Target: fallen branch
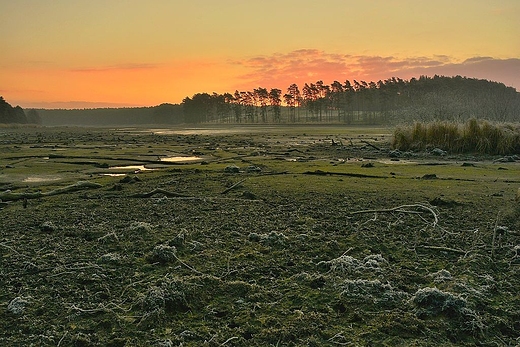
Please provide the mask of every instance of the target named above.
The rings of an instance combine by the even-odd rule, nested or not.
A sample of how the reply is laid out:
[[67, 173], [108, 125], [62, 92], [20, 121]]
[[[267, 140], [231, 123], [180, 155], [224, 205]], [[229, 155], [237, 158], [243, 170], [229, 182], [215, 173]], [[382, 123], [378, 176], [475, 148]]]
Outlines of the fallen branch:
[[139, 193], [131, 195], [129, 196], [132, 198], [148, 198], [153, 196], [157, 194], [162, 194], [169, 197], [183, 197], [185, 198], [192, 197], [187, 195], [179, 193], [173, 192], [168, 191], [160, 188], [157, 188], [147, 193]]
[[379, 151], [381, 151], [381, 149], [375, 145], [365, 140], [360, 140], [360, 142], [364, 143], [375, 149]]
[[72, 192], [85, 189], [96, 189], [102, 187], [102, 185], [95, 183], [87, 181], [80, 181], [76, 183], [65, 187], [60, 188], [47, 192], [22, 193], [18, 193], [6, 192], [0, 193], [0, 200], [7, 201], [15, 201], [23, 199], [33, 199], [61, 194]]
[[222, 193], [222, 195], [227, 193], [235, 188], [245, 181], [246, 181], [247, 178], [244, 179], [239, 181], [231, 186], [220, 193], [221, 195]]
[[403, 205], [388, 209], [381, 209], [365, 210], [350, 212], [350, 215], [360, 214], [367, 213], [383, 213], [394, 212], [413, 213], [418, 213], [415, 211], [405, 210], [408, 208], [418, 208], [423, 209], [429, 212], [433, 215], [434, 221], [433, 226], [436, 226], [438, 223], [438, 217], [434, 210], [431, 208], [427, 206], [420, 204], [406, 204], [408, 205]]

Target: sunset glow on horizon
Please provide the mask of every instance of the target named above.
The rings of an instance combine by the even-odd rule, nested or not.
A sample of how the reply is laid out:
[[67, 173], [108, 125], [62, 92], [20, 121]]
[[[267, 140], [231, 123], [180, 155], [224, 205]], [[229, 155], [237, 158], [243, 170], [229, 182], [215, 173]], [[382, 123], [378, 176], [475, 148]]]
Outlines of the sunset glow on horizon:
[[492, 80], [520, 89], [520, 2], [516, 0], [500, 0], [491, 2], [482, 0], [440, 1], [432, 2], [412, 0], [367, 1], [329, 0], [321, 2], [306, 0], [263, 1], [213, 0], [174, 1], [162, 0], [141, 1], [61, 0], [54, 1], [32, 0], [1, 0], [0, 27], [2, 51], [0, 58], [0, 94], [9, 103], [27, 108], [65, 108], [143, 106], [182, 102], [183, 98], [200, 92], [217, 93], [251, 90], [258, 87], [286, 89], [292, 82], [301, 85], [322, 80], [328, 84], [334, 81], [356, 80], [375, 81], [396, 77], [407, 79], [424, 75], [462, 76]]

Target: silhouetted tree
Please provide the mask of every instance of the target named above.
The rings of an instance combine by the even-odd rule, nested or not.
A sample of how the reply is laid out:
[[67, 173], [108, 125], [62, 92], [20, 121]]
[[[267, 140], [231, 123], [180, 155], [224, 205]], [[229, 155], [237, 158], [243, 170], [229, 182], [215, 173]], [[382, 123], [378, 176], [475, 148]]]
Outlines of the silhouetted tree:
[[17, 123], [26, 124], [27, 120], [26, 116], [23, 110], [20, 106], [13, 107], [0, 95], [0, 123]]
[[269, 95], [269, 99], [273, 112], [273, 121], [278, 124], [281, 120], [281, 95], [282, 91], [279, 89], [274, 88], [270, 90]]

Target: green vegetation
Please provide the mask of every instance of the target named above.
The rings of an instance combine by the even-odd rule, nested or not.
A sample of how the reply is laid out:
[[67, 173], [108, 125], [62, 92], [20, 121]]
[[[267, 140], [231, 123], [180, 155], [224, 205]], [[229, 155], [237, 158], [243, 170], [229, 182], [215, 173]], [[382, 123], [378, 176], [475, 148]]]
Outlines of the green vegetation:
[[452, 122], [438, 122], [423, 123], [417, 122], [412, 125], [398, 127], [394, 132], [393, 147], [403, 151], [422, 151], [428, 149], [438, 148], [451, 153], [475, 153], [497, 155], [516, 154], [520, 153], [520, 126], [517, 124], [494, 124], [487, 121], [479, 121], [475, 119], [471, 119], [463, 124]]
[[[186, 129], [159, 129], [0, 128], [0, 196], [11, 198], [0, 202], [0, 345], [11, 346], [382, 346], [399, 345], [434, 346], [517, 345], [520, 334], [520, 276], [520, 205], [517, 196], [520, 183], [520, 160], [501, 161], [502, 157], [460, 154], [439, 157], [423, 150], [398, 158], [391, 156], [391, 130], [372, 128], [298, 126]], [[170, 163], [157, 161], [160, 156], [202, 156], [202, 162]], [[123, 176], [110, 176], [113, 166], [143, 165], [150, 171], [129, 169]]]
[[[301, 88], [295, 84], [289, 85], [285, 94], [278, 89], [257, 88], [251, 91], [236, 91], [232, 93], [217, 94], [199, 93], [184, 99], [182, 104], [186, 122], [194, 123], [332, 123], [373, 125], [374, 124], [394, 124], [416, 120], [465, 120], [473, 117], [498, 121], [517, 121], [520, 114], [520, 95], [515, 88], [507, 87], [503, 84], [479, 79], [464, 78], [460, 76], [447, 77], [437, 76], [431, 77], [423, 76], [406, 81], [396, 77], [374, 82], [356, 81], [334, 82], [329, 85], [320, 80], [314, 83], [306, 84]], [[281, 108], [282, 100], [285, 106]]]

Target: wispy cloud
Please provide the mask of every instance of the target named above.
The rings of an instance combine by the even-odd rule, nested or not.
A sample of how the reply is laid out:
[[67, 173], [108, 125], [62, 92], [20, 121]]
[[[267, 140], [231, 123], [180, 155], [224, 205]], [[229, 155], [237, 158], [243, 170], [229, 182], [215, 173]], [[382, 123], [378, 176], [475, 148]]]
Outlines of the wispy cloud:
[[292, 83], [302, 84], [322, 80], [327, 83], [334, 81], [356, 80], [375, 81], [392, 77], [398, 77], [406, 79], [423, 75], [459, 75], [474, 78], [480, 78], [498, 81], [510, 86], [520, 87], [520, 59], [496, 59], [492, 57], [473, 57], [461, 62], [446, 55], [424, 56], [405, 58], [389, 56], [353, 55], [332, 53], [314, 49], [302, 49], [283, 54], [278, 53], [272, 55], [252, 57], [241, 61], [236, 61], [232, 63], [241, 65], [247, 72], [241, 76], [242, 86], [250, 85], [271, 86], [281, 88], [285, 88]]

